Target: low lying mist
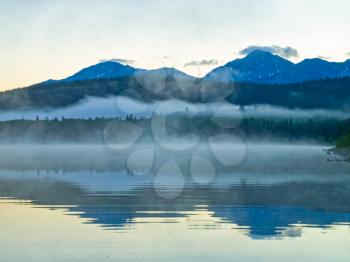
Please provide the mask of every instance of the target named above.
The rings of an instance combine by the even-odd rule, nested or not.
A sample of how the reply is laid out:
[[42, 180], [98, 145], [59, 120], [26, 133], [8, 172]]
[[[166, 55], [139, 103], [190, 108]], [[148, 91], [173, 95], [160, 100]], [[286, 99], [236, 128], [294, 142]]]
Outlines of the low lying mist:
[[225, 102], [219, 103], [199, 103], [195, 104], [173, 99], [151, 103], [145, 103], [126, 97], [112, 97], [104, 98], [88, 97], [73, 106], [63, 108], [48, 110], [38, 110], [12, 111], [0, 112], [0, 121], [18, 120], [22, 119], [33, 120], [38, 117], [41, 119], [67, 118], [76, 119], [84, 119], [104, 117], [106, 118], [117, 117], [125, 117], [129, 115], [133, 115], [139, 118], [149, 118], [153, 113], [164, 114], [171, 114], [179, 112], [194, 114], [220, 114], [224, 116], [234, 117], [257, 118], [291, 118], [295, 119], [318, 118], [324, 118], [345, 119], [350, 117], [348, 112], [325, 110], [313, 110], [291, 109], [275, 107], [267, 105], [246, 106], [242, 107]]
[[[282, 183], [294, 181], [322, 181], [343, 179], [349, 181], [350, 163], [342, 160], [340, 157], [327, 153], [324, 146], [309, 145], [257, 144], [247, 143], [243, 152], [240, 144], [229, 144], [224, 146], [219, 143], [209, 145], [203, 142], [192, 148], [184, 151], [177, 151], [167, 150], [157, 144], [147, 144], [127, 151], [119, 152], [107, 146], [94, 146], [58, 145], [36, 146], [31, 145], [21, 146], [0, 146], [0, 177], [14, 178], [28, 174], [41, 179], [47, 177], [63, 180], [73, 177], [81, 179], [80, 183], [86, 182], [85, 178], [89, 173], [96, 174], [91, 177], [91, 188], [97, 180], [103, 180], [104, 175], [109, 178], [113, 179], [113, 174], [118, 175], [114, 179], [118, 180], [122, 176], [131, 183], [147, 182], [152, 183], [151, 177], [157, 173], [164, 166], [173, 161], [178, 165], [183, 175], [189, 178], [192, 183], [209, 177], [212, 184], [228, 185], [246, 183], [269, 184]], [[178, 169], [169, 168], [169, 173], [178, 172]], [[200, 168], [209, 167], [205, 172]], [[72, 172], [78, 174], [72, 176]], [[213, 173], [207, 172], [212, 169]]]

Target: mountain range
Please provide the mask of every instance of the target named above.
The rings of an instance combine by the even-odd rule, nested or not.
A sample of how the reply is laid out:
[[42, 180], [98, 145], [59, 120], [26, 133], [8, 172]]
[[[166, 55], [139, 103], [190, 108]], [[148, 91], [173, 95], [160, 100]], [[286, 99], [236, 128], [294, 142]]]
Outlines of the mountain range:
[[232, 82], [262, 83], [267, 84], [275, 84], [298, 83], [311, 80], [317, 80], [329, 78], [340, 78], [350, 76], [350, 60], [341, 63], [331, 62], [318, 58], [310, 59], [306, 59], [299, 63], [295, 64], [279, 56], [260, 50], [255, 50], [247, 55], [245, 58], [235, 60], [215, 69], [206, 76], [207, 79], [211, 79]]
[[112, 61], [103, 62], [90, 66], [81, 70], [69, 77], [59, 80], [51, 80], [46, 81], [43, 83], [49, 83], [68, 82], [90, 80], [103, 79], [107, 79], [123, 77], [136, 76], [142, 76], [146, 75], [148, 76], [165, 77], [170, 76], [178, 78], [195, 78], [187, 74], [174, 68], [165, 67], [157, 69], [150, 70], [135, 68], [128, 65], [124, 65], [120, 63]]
[[[298, 83], [311, 80], [317, 80], [329, 78], [340, 78], [350, 76], [350, 59], [340, 63], [323, 60], [319, 58], [310, 59], [306, 59], [299, 63], [294, 63], [281, 57], [262, 50], [255, 50], [243, 58], [234, 60], [209, 72], [203, 79], [230, 83], [235, 82], [271, 84], [277, 84]], [[50, 80], [46, 82], [51, 83], [61, 81], [77, 81], [95, 79], [103, 79], [123, 77], [137, 75], [152, 75], [160, 77], [171, 76], [185, 78], [194, 78], [174, 68], [163, 68], [152, 70], [148, 70], [136, 68], [116, 62], [107, 61], [85, 68], [71, 76], [61, 80]]]
[[270, 105], [289, 108], [314, 109], [350, 110], [350, 60], [340, 63], [333, 63], [318, 59], [307, 59], [299, 63], [295, 64], [285, 59], [267, 52], [256, 50], [241, 59], [237, 59], [213, 70], [203, 78], [197, 78], [186, 74], [174, 68], [163, 68], [152, 70], [140, 69], [110, 61], [101, 63], [85, 68], [73, 75], [61, 80], [51, 80], [27, 87], [4, 92], [0, 94], [0, 111], [43, 109], [47, 110], [71, 106], [88, 97], [108, 97], [123, 96], [147, 103], [175, 99], [196, 103], [204, 103], [221, 101], [225, 100], [230, 103], [238, 105]]

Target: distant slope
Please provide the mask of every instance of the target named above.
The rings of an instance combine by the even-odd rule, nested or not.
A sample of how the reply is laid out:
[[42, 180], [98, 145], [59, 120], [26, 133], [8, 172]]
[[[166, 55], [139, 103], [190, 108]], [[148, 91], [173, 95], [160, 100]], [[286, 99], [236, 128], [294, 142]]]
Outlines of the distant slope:
[[48, 83], [67, 82], [75, 81], [79, 81], [95, 79], [104, 79], [121, 77], [134, 75], [136, 69], [132, 67], [127, 65], [123, 65], [117, 62], [107, 61], [93, 65], [83, 69], [76, 73], [64, 79], [58, 80], [49, 80], [44, 83]]
[[93, 65], [83, 69], [69, 77], [59, 80], [54, 80], [50, 79], [42, 83], [47, 84], [51, 84], [61, 82], [69, 82], [90, 80], [103, 79], [109, 79], [122, 77], [126, 77], [136, 75], [145, 75], [156, 76], [160, 78], [163, 77], [193, 78], [193, 77], [186, 74], [185, 73], [173, 68], [162, 68], [150, 70], [142, 69], [135, 68], [130, 66], [121, 64], [117, 62], [108, 61]]
[[[237, 59], [230, 62], [223, 66], [216, 68], [205, 76], [205, 80], [230, 83], [237, 82], [269, 84], [275, 84], [298, 83], [310, 80], [319, 80], [329, 78], [335, 78], [350, 77], [350, 59], [342, 63], [329, 62], [318, 58], [314, 59], [306, 59], [299, 63], [295, 64], [279, 56], [260, 50], [255, 50], [242, 59]], [[60, 82], [64, 82], [81, 81], [97, 79], [106, 79], [124, 77], [128, 77], [136, 75], [146, 75], [155, 76], [160, 78], [169, 76], [192, 79], [194, 78], [174, 68], [162, 68], [150, 70], [136, 68], [111, 61], [107, 61], [83, 69], [69, 77], [59, 80], [48, 80], [43, 83], [50, 84]]]
[[291, 62], [278, 56], [274, 55], [270, 53], [259, 50], [255, 50], [242, 59], [237, 59], [221, 67], [215, 69], [204, 78], [211, 80], [220, 80], [228, 82], [241, 82], [264, 83], [274, 83], [287, 82], [290, 80], [284, 79], [286, 75], [293, 70], [294, 64]]
[[350, 161], [350, 128], [347, 129], [347, 134], [342, 136], [336, 140], [336, 147], [329, 152], [333, 152], [342, 156], [347, 160]]
[[98, 79], [75, 81], [60, 81], [53, 83], [42, 83], [20, 89], [16, 89], [0, 93], [0, 111], [21, 110], [26, 110], [42, 108], [57, 108], [72, 105], [78, 102], [88, 96], [97, 97], [103, 97], [123, 95], [124, 96], [130, 96], [135, 99], [147, 102], [158, 101], [173, 98], [188, 101], [197, 101], [200, 97], [200, 84], [201, 80], [175, 72], [168, 74], [169, 73], [159, 75], [157, 70], [152, 71], [147, 71], [128, 77], [124, 77], [105, 79]]
[[336, 141], [336, 145], [338, 149], [346, 149], [349, 156], [350, 156], [350, 130], [347, 135], [343, 136]]
[[297, 64], [295, 64], [285, 59], [267, 52], [259, 50], [255, 50], [249, 54], [244, 58], [235, 60], [215, 69], [206, 75], [206, 79], [218, 81], [235, 82], [243, 82], [269, 84], [298, 83], [310, 80], [317, 80], [329, 78], [335, 78], [350, 77], [350, 59], [342, 63], [329, 62], [321, 59], [307, 59]]
[[228, 98], [230, 102], [243, 105], [265, 104], [290, 108], [313, 109], [329, 109], [350, 111], [350, 78], [343, 78], [341, 79], [330, 79], [310, 81], [301, 83], [283, 84], [247, 84], [236, 85], [235, 95]]
[[151, 76], [155, 76], [160, 78], [169, 77], [179, 78], [186, 79], [195, 79], [195, 77], [189, 75], [181, 71], [174, 68], [164, 67], [163, 68], [147, 70], [145, 69], [138, 69], [135, 74]]
[[54, 108], [69, 106], [74, 104], [88, 96], [99, 97], [118, 96], [120, 95], [147, 102], [171, 99], [177, 99], [192, 102], [213, 102], [223, 100], [239, 105], [247, 105], [264, 104], [283, 107], [309, 109], [323, 109], [350, 110], [350, 78], [321, 80], [292, 84], [275, 85], [246, 83], [225, 83], [193, 78], [167, 74], [163, 77], [150, 74], [141, 74], [128, 77], [109, 79], [99, 79], [69, 82], [59, 82], [52, 84], [40, 84], [21, 89], [11, 90], [0, 94], [0, 110], [3, 111]]

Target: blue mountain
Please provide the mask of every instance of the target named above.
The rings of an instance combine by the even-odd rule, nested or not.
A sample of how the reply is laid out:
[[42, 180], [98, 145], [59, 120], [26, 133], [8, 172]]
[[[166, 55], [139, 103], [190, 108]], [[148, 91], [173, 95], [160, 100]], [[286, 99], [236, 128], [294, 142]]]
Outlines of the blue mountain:
[[147, 76], [163, 78], [166, 77], [172, 77], [177, 79], [182, 78], [188, 79], [193, 77], [182, 72], [174, 68], [168, 68], [166, 67], [152, 70], [140, 69], [118, 63], [119, 62], [107, 61], [90, 66], [81, 70], [73, 75], [63, 79], [59, 80], [53, 80], [51, 79], [44, 82], [44, 83], [48, 84], [60, 82], [67, 82], [87, 80], [98, 79], [106, 79], [124, 77], [136, 75], [141, 76]]
[[194, 79], [195, 77], [189, 75], [181, 71], [174, 68], [164, 67], [163, 68], [148, 70], [142, 69], [138, 69], [137, 73], [146, 75], [164, 77], [185, 78], [192, 78]]
[[[350, 76], [350, 60], [340, 63], [326, 61], [318, 58], [312, 59], [306, 59], [299, 63], [295, 64], [286, 59], [262, 50], [255, 50], [243, 58], [234, 60], [222, 66], [215, 69], [205, 76], [204, 80], [210, 80], [230, 83], [231, 82], [262, 83], [260, 84], [282, 84], [303, 82], [309, 80], [318, 80], [328, 78], [338, 78]], [[158, 77], [161, 79], [165, 77], [172, 77], [178, 79], [193, 79], [195, 78], [182, 72], [174, 68], [161, 68], [152, 70], [140, 69], [118, 63], [119, 62], [107, 61], [83, 69], [73, 75], [61, 80], [49, 80], [44, 83], [67, 82], [94, 79], [105, 79], [132, 76], [136, 74], [144, 76]]]
[[259, 50], [255, 50], [242, 59], [237, 59], [221, 67], [216, 68], [205, 77], [206, 79], [229, 82], [252, 82], [257, 83], [276, 82], [280, 82], [285, 81], [284, 77], [291, 71], [293, 70], [294, 64], [291, 62], [278, 56], [274, 55], [270, 53]]
[[108, 61], [107, 62], [103, 62], [83, 69], [73, 75], [59, 81], [75, 81], [93, 79], [99, 79], [114, 78], [128, 76], [132, 75], [135, 73], [136, 69], [130, 66], [121, 64], [116, 62]]
[[350, 76], [350, 59], [342, 63], [329, 62], [318, 58], [314, 59], [306, 59], [299, 63], [295, 64], [279, 56], [260, 50], [255, 50], [242, 59], [237, 59], [230, 62], [223, 66], [217, 68], [210, 72], [205, 78], [209, 80], [229, 82], [244, 82], [253, 83], [274, 84], [297, 83], [309, 80], [318, 80], [328, 78], [338, 78]]
[[298, 82], [308, 80], [315, 80], [325, 78], [338, 78], [348, 76], [350, 76], [350, 59], [343, 63], [330, 62], [317, 58], [315, 59], [306, 59], [299, 63], [295, 65], [295, 74], [293, 79]]

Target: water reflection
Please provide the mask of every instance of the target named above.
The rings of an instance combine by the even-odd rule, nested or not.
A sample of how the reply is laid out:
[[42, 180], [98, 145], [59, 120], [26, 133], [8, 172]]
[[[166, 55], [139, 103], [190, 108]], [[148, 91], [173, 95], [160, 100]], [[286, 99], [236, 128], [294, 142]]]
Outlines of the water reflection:
[[[177, 223], [183, 219], [188, 219], [199, 216], [200, 212], [204, 212], [207, 218], [213, 219], [217, 222], [206, 225], [191, 223], [191, 229], [206, 228], [211, 229], [226, 224], [238, 229], [243, 233], [255, 239], [279, 237], [301, 237], [303, 228], [308, 227], [328, 228], [336, 224], [348, 224], [350, 220], [350, 163], [329, 160], [329, 156], [318, 146], [307, 146], [302, 150], [296, 146], [261, 146], [249, 146], [248, 158], [238, 166], [230, 169], [216, 165], [216, 175], [209, 184], [198, 184], [186, 167], [186, 157], [172, 157], [183, 171], [184, 181], [180, 192], [176, 192], [176, 198], [163, 197], [159, 192], [173, 194], [172, 190], [178, 186], [176, 179], [167, 179], [167, 187], [155, 184], [155, 175], [160, 168], [171, 156], [164, 154], [147, 174], [133, 176], [125, 167], [127, 160], [124, 155], [112, 155], [101, 147], [73, 147], [65, 146], [33, 148], [29, 147], [12, 147], [7, 149], [10, 154], [1, 154], [0, 183], [0, 197], [21, 200], [29, 200], [39, 207], [51, 208], [66, 207], [68, 214], [80, 217], [91, 223], [120, 232], [136, 228], [138, 223]], [[171, 168], [166, 175], [172, 177]]]
[[[196, 148], [196, 154], [211, 164], [202, 165], [201, 161], [196, 168], [191, 161], [191, 152], [175, 154], [153, 148], [154, 156], [146, 157], [142, 154], [132, 154], [131, 161], [127, 153], [113, 154], [102, 146], [41, 146], [3, 147], [0, 156], [0, 256], [5, 261], [49, 261], [54, 259], [58, 261], [107, 261], [111, 260], [132, 261], [194, 261], [231, 260], [235, 258], [241, 261], [255, 261], [262, 257], [269, 261], [309, 261], [314, 258], [320, 261], [349, 261], [350, 254], [347, 250], [350, 242], [350, 163], [342, 161], [336, 156], [330, 155], [320, 146], [248, 145], [246, 158], [239, 165], [232, 167], [223, 166], [206, 152], [204, 148]], [[163, 168], [170, 161], [179, 168]], [[138, 172], [130, 172], [130, 162], [139, 164], [133, 167]], [[164, 179], [155, 180], [161, 169]], [[141, 162], [154, 157], [153, 164]]]

